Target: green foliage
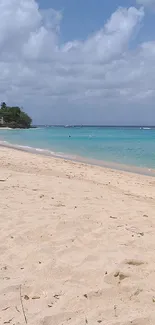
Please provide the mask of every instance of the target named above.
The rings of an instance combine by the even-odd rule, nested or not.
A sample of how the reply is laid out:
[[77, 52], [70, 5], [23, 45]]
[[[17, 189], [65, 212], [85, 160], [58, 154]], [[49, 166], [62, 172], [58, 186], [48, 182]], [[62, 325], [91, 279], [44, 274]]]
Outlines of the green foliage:
[[5, 102], [2, 102], [1, 106], [1, 110], [5, 111], [7, 107]]
[[12, 106], [14, 107], [7, 106], [5, 102], [4, 101], [1, 105], [0, 112], [0, 118], [3, 117], [4, 121], [4, 126], [7, 126], [13, 128], [30, 128], [32, 121], [32, 120], [26, 113], [22, 111], [22, 109], [17, 106]]
[[19, 119], [19, 123], [25, 126], [25, 128], [28, 124], [30, 126], [32, 122], [32, 120], [25, 112], [21, 111], [20, 114]]

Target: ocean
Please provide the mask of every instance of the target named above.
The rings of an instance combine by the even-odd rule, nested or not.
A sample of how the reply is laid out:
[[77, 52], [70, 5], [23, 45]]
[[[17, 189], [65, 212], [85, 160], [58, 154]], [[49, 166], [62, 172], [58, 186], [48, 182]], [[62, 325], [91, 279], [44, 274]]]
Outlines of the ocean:
[[117, 164], [137, 167], [142, 168], [155, 169], [155, 128], [133, 127], [41, 127], [25, 130], [0, 130], [0, 140], [1, 144], [16, 146], [17, 148], [29, 150], [34, 150], [43, 154], [49, 154], [72, 159], [91, 162], [100, 165], [105, 164]]

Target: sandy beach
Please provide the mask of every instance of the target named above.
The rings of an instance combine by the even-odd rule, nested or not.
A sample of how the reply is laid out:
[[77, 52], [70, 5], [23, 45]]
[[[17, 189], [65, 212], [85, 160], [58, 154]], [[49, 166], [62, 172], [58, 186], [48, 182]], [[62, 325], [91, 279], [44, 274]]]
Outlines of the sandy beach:
[[0, 146], [0, 292], [0, 324], [22, 325], [27, 323], [29, 325], [93, 325], [97, 324], [110, 325], [155, 325], [155, 178], [83, 164], [55, 158], [51, 158], [6, 148]]

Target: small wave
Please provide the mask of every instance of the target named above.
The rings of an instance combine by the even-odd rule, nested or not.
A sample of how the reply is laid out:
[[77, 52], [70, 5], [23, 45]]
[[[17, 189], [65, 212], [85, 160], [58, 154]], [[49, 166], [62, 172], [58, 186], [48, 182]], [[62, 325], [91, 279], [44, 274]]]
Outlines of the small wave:
[[1, 139], [0, 144], [2, 146], [7, 146], [12, 145], [10, 143], [4, 140], [3, 142]]
[[144, 127], [143, 130], [149, 130], [152, 129], [148, 127]]
[[37, 148], [29, 146], [16, 144], [13, 144], [6, 141], [0, 141], [0, 146], [12, 149], [20, 150], [22, 151], [41, 154], [48, 156], [51, 156], [59, 158], [68, 159], [75, 159], [76, 157], [76, 156], [65, 154], [61, 152], [55, 152], [51, 150], [47, 149]]

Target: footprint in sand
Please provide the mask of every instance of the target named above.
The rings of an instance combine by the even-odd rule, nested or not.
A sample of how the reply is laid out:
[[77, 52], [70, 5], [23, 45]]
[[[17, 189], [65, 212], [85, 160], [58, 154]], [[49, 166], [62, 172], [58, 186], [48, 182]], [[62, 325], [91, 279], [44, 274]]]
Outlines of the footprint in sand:
[[[118, 271], [113, 272], [105, 276], [105, 282], [109, 284], [115, 285], [119, 284], [123, 281], [128, 278], [130, 278], [131, 274], [118, 270]], [[124, 267], [124, 265], [127, 265], [131, 267], [138, 267], [143, 265], [146, 264], [144, 261], [136, 259], [128, 259], [124, 261], [120, 264], [120, 267]]]
[[132, 266], [140, 266], [145, 264], [146, 263], [140, 260], [132, 259], [130, 260], [125, 260], [125, 264]]
[[73, 314], [71, 313], [58, 313], [58, 314], [50, 316], [46, 316], [40, 321], [39, 325], [59, 325], [65, 323], [65, 324], [69, 322], [68, 321], [73, 317]]
[[105, 282], [109, 284], [115, 285], [119, 284], [124, 280], [127, 278], [131, 277], [130, 276], [129, 274], [119, 271], [115, 271], [117, 272], [110, 273], [110, 274], [105, 276]]

